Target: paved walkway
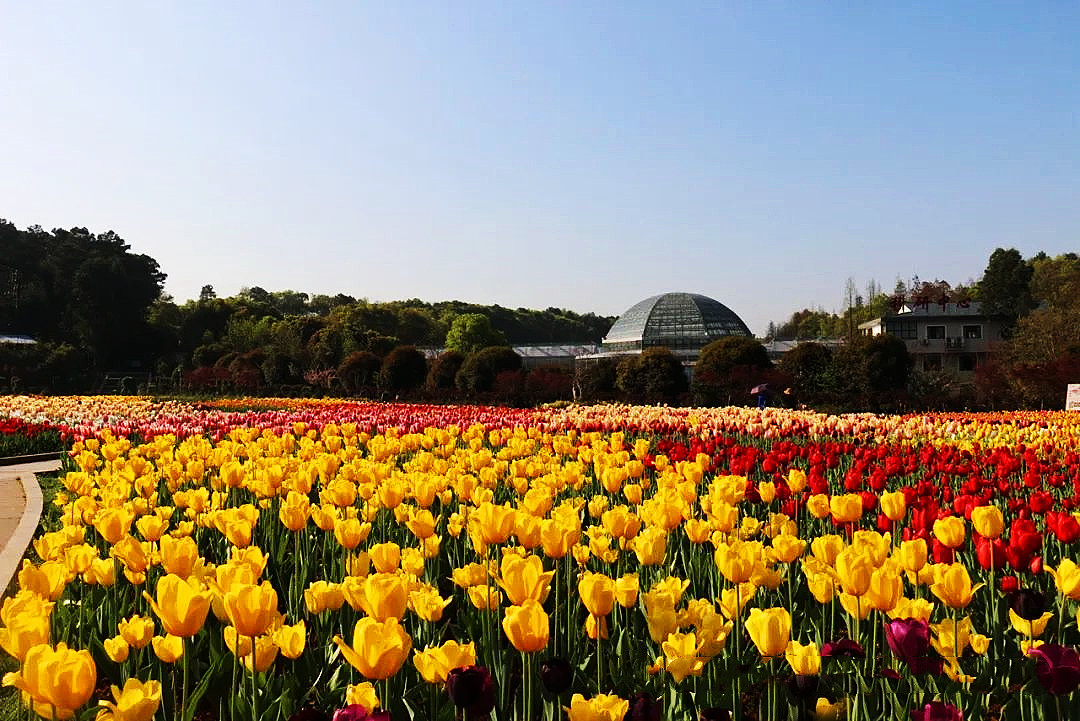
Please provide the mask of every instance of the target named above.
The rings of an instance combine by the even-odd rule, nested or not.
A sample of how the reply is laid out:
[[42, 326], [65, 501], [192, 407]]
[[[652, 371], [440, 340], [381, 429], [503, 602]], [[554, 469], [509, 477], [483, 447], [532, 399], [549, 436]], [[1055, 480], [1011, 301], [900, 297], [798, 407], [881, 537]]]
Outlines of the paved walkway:
[[43, 509], [41, 492], [34, 474], [54, 471], [60, 468], [60, 460], [51, 460], [8, 466], [0, 466], [0, 595], [6, 589], [10, 581], [16, 574], [25, 551], [28, 547], [38, 524]]

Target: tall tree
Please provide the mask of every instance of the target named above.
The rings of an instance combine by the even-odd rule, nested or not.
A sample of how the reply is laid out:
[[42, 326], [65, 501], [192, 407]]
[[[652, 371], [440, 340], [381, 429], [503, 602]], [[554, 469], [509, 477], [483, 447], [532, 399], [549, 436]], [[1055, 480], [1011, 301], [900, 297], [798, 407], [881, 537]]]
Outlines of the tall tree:
[[1001, 319], [1009, 331], [1019, 318], [1034, 308], [1031, 291], [1031, 281], [1034, 271], [1033, 267], [1025, 261], [1018, 250], [997, 248], [991, 254], [988, 264], [978, 285], [978, 296], [982, 303], [982, 309], [987, 315]]

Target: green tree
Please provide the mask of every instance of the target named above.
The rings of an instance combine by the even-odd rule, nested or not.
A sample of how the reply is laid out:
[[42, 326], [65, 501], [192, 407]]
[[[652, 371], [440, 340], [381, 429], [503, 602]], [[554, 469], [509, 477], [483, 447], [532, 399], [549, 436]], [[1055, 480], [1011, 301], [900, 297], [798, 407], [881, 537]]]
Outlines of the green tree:
[[634, 400], [651, 403], [668, 402], [675, 402], [687, 389], [686, 373], [679, 359], [667, 347], [653, 347], [645, 350], [639, 355], [628, 356], [620, 361], [616, 371], [616, 388]]
[[397, 346], [384, 358], [379, 375], [379, 385], [390, 391], [407, 391], [423, 385], [427, 376], [427, 363], [423, 354], [414, 346]]
[[508, 371], [517, 371], [521, 369], [522, 363], [521, 357], [510, 348], [506, 346], [490, 346], [467, 356], [455, 379], [456, 387], [463, 392], [472, 394], [488, 392], [493, 388], [496, 377], [501, 373]]
[[1002, 321], [1007, 331], [1011, 329], [1015, 322], [1034, 307], [1031, 291], [1031, 282], [1034, 270], [1031, 264], [1026, 263], [1018, 250], [997, 248], [992, 253], [977, 289], [983, 312]]
[[727, 336], [711, 343], [703, 348], [694, 367], [692, 387], [695, 404], [706, 406], [730, 404], [744, 401], [750, 388], [763, 381], [763, 375], [772, 365], [765, 347], [756, 339], [745, 336]]
[[618, 363], [614, 358], [596, 358], [598, 359], [580, 360], [575, 363], [573, 379], [573, 387], [577, 400], [588, 401], [609, 400], [614, 397], [616, 389], [616, 371]]
[[374, 384], [376, 377], [382, 366], [382, 362], [379, 357], [368, 351], [355, 351], [345, 358], [337, 370], [337, 378], [342, 384], [346, 392], [353, 395], [357, 394], [367, 387]]
[[426, 384], [429, 389], [438, 390], [445, 390], [454, 388], [457, 375], [465, 361], [465, 356], [457, 351], [450, 350], [442, 353], [433, 360], [428, 373]]
[[488, 317], [478, 313], [467, 313], [458, 316], [454, 319], [446, 335], [445, 346], [447, 350], [454, 350], [467, 355], [472, 354], [489, 347], [507, 345], [505, 336], [502, 332], [494, 330]]
[[1068, 253], [1052, 258], [1041, 252], [1032, 259], [1033, 272], [1031, 282], [1032, 299], [1051, 308], [1067, 309], [1080, 312], [1080, 257], [1075, 253]]
[[811, 342], [800, 343], [784, 354], [779, 363], [779, 370], [791, 378], [791, 389], [800, 403], [814, 405], [831, 401], [836, 391], [832, 366], [833, 352], [827, 345]]

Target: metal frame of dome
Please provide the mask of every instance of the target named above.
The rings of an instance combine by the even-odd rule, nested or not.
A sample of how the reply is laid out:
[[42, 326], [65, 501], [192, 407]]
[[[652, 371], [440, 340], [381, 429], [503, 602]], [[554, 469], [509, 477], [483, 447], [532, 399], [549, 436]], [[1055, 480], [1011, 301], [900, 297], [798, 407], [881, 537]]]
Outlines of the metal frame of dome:
[[663, 346], [677, 352], [696, 352], [717, 339], [730, 335], [753, 336], [748, 327], [734, 312], [718, 301], [703, 295], [687, 293], [667, 293], [650, 297], [632, 306], [618, 318], [602, 341], [603, 353], [633, 353], [650, 347]]

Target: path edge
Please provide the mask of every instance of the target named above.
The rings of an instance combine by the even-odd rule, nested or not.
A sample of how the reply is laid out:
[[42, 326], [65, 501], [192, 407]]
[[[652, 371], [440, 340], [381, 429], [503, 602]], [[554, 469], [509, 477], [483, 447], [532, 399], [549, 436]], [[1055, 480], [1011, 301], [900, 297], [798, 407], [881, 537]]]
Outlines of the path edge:
[[22, 517], [0, 555], [0, 593], [9, 586], [16, 576], [25, 553], [29, 546], [39, 524], [43, 509], [43, 496], [35, 474], [28, 471], [17, 475], [15, 479], [23, 488], [25, 503]]

